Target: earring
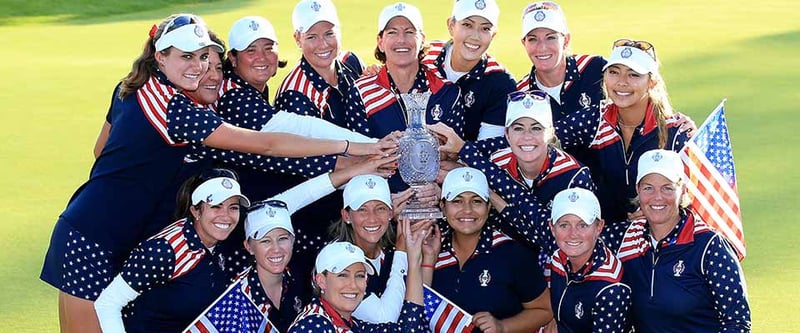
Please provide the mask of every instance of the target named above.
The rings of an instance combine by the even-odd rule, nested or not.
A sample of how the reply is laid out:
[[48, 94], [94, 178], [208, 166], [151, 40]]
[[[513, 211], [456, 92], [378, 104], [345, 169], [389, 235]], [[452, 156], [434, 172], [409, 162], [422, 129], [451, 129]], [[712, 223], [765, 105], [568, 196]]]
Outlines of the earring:
[[320, 294], [324, 295], [325, 294], [325, 290], [323, 289], [321, 289], [320, 292]]

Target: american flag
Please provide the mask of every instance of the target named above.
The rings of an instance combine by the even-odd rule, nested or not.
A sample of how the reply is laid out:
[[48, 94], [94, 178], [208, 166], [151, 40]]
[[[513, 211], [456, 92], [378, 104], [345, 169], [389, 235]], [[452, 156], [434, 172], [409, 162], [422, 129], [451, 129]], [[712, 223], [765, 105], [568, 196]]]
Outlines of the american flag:
[[697, 132], [679, 153], [685, 165], [688, 193], [692, 201], [692, 207], [704, 221], [721, 233], [732, 245], [737, 252], [740, 260], [743, 260], [746, 254], [736, 177], [732, 151], [724, 109], [724, 99], [699, 128]]
[[184, 331], [184, 333], [190, 332], [193, 333], [246, 333], [260, 332], [269, 333], [279, 333], [269, 321], [266, 316], [261, 313], [254, 302], [244, 291], [247, 286], [247, 276], [243, 276], [234, 283], [188, 327]]
[[472, 316], [461, 309], [441, 295], [427, 286], [424, 286], [425, 314], [429, 318], [430, 328], [433, 333], [470, 333], [475, 328], [472, 324]]

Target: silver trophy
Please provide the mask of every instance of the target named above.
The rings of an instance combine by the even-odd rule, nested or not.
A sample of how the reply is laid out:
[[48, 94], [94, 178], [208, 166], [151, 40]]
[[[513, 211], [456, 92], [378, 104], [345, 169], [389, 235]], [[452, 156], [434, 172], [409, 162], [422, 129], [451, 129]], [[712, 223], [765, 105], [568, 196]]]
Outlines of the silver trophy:
[[[402, 180], [412, 188], [419, 189], [436, 180], [440, 166], [439, 153], [438, 149], [439, 145], [437, 138], [426, 129], [426, 109], [431, 92], [411, 93], [401, 94], [407, 117], [408, 124], [403, 137], [399, 140], [400, 152], [399, 170]], [[413, 195], [400, 215], [413, 220], [442, 218], [443, 214], [438, 207], [423, 204]]]

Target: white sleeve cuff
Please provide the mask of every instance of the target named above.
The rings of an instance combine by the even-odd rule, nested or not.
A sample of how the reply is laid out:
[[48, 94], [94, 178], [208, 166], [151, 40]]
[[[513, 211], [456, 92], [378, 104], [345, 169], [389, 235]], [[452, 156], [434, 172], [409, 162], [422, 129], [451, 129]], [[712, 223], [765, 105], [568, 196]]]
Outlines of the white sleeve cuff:
[[140, 294], [130, 287], [121, 275], [117, 275], [112, 281], [101, 293], [94, 303], [94, 307], [97, 314], [100, 325], [103, 332], [125, 332], [121, 311], [123, 307], [138, 297]]
[[331, 181], [328, 173], [325, 173], [308, 180], [279, 194], [272, 199], [283, 201], [286, 205], [290, 215], [306, 206], [335, 191], [335, 189]]
[[482, 140], [490, 138], [504, 136], [505, 127], [497, 125], [490, 124], [482, 122], [480, 126], [478, 135], [477, 140]]
[[398, 273], [402, 276], [407, 275], [408, 267], [407, 253], [403, 251], [397, 250], [394, 255], [391, 271], [393, 273]]
[[353, 142], [368, 143], [373, 143], [379, 140], [371, 138], [350, 130], [342, 128], [327, 121], [322, 119], [304, 115], [300, 115], [284, 111], [279, 111], [262, 127], [261, 132], [281, 132], [294, 134], [314, 138], [336, 140], [349, 140]]

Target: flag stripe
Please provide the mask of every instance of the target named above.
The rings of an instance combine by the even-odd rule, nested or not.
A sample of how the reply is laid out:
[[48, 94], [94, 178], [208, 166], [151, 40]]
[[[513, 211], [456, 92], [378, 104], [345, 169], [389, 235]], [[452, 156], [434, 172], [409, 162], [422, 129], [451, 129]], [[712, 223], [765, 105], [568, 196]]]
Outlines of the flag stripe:
[[724, 100], [710, 115], [692, 138], [680, 152], [680, 156], [684, 162], [688, 193], [692, 201], [692, 207], [701, 219], [718, 231], [727, 239], [736, 250], [741, 261], [746, 255], [743, 227], [731, 148], [724, 111]]

